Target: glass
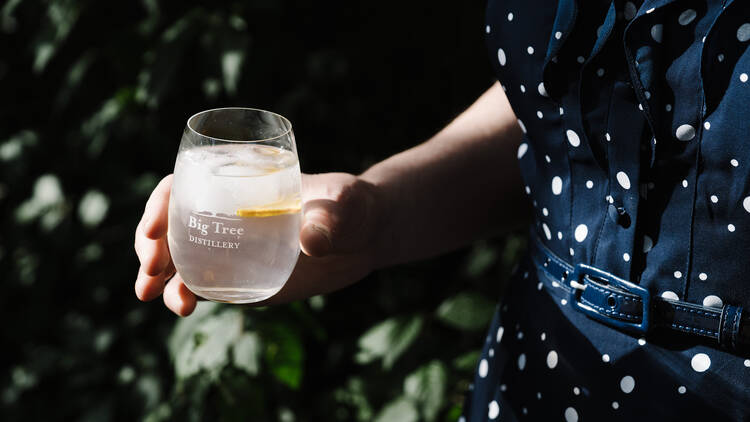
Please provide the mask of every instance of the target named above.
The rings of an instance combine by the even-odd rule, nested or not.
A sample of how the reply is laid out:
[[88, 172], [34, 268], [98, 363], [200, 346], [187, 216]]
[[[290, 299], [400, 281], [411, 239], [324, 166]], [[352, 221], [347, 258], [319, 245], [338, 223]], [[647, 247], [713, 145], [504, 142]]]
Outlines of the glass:
[[177, 154], [169, 206], [168, 243], [175, 266], [188, 288], [196, 294], [209, 300], [233, 303], [250, 303], [266, 299], [279, 291], [288, 279], [297, 261], [299, 250], [301, 176], [294, 137], [290, 121], [275, 113], [249, 108], [220, 108], [201, 112], [189, 118]]

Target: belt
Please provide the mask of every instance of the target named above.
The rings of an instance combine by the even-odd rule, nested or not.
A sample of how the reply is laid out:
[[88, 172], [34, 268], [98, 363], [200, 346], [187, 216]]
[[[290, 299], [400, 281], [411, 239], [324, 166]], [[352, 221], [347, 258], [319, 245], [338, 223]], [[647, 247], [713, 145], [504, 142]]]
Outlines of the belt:
[[745, 354], [750, 353], [750, 312], [743, 312], [743, 306], [726, 304], [721, 307], [708, 307], [682, 301], [667, 299], [660, 296], [652, 296], [649, 290], [632, 282], [618, 277], [602, 269], [580, 263], [573, 265], [562, 259], [544, 245], [537, 235], [532, 233], [531, 257], [537, 268], [545, 276], [539, 278], [549, 289], [562, 289], [572, 307], [576, 310], [611, 327], [633, 333], [645, 335], [658, 328], [665, 328], [701, 338], [724, 348], [731, 352]]

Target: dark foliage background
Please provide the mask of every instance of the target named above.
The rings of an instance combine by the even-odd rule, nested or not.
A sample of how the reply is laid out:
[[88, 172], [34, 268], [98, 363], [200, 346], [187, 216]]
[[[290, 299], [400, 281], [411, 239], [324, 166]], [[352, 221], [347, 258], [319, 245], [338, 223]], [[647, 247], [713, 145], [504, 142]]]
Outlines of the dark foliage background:
[[378, 272], [346, 291], [285, 306], [255, 310], [203, 302], [192, 317], [179, 321], [159, 302], [139, 304], [132, 291], [138, 264], [132, 246], [133, 232], [149, 193], [163, 174], [170, 173], [185, 120], [196, 111], [235, 104], [269, 109], [288, 116], [295, 126], [303, 172], [359, 171], [391, 154], [425, 140], [475, 99], [492, 81], [483, 41], [483, 3], [381, 2], [315, 2], [296, 0], [254, 0], [230, 2], [165, 1], [9, 0], [0, 5], [0, 240], [1, 319], [0, 404], [2, 420], [111, 420], [448, 421], [457, 418], [496, 298], [521, 246], [517, 238], [488, 240], [441, 258]]

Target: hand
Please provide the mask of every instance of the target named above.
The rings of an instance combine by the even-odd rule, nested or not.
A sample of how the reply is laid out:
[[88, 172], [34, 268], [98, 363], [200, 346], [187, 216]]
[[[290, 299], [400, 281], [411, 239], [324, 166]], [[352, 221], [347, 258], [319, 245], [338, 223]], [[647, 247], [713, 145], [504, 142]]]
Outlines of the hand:
[[[278, 294], [256, 305], [288, 302], [339, 289], [364, 277], [377, 265], [377, 237], [381, 230], [384, 206], [376, 187], [350, 174], [342, 173], [302, 175], [303, 220], [300, 235], [300, 246], [303, 251], [289, 280]], [[151, 194], [135, 233], [135, 249], [141, 264], [135, 284], [136, 296], [143, 301], [150, 301], [162, 294], [165, 305], [179, 316], [188, 316], [194, 309], [198, 298], [186, 287], [182, 278], [176, 271], [170, 256], [167, 242], [168, 206], [173, 175], [168, 175], [160, 182]]]

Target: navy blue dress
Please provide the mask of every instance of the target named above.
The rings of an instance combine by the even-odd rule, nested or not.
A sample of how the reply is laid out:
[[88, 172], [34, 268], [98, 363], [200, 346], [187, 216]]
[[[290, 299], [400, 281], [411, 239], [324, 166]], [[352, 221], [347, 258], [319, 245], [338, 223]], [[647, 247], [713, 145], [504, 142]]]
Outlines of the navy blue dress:
[[[490, 0], [487, 9], [487, 42], [492, 64], [525, 133], [517, 153], [526, 191], [536, 216], [530, 234], [567, 262], [591, 264], [646, 288], [654, 296], [721, 309], [726, 303], [750, 307], [750, 29], [750, 2], [746, 0], [613, 0]], [[558, 282], [540, 277], [538, 267], [527, 258], [520, 264], [491, 324], [460, 421], [515, 420], [571, 421], [648, 420], [750, 420], [750, 358], [710, 344], [662, 335], [633, 335], [595, 320], [576, 310]]]

